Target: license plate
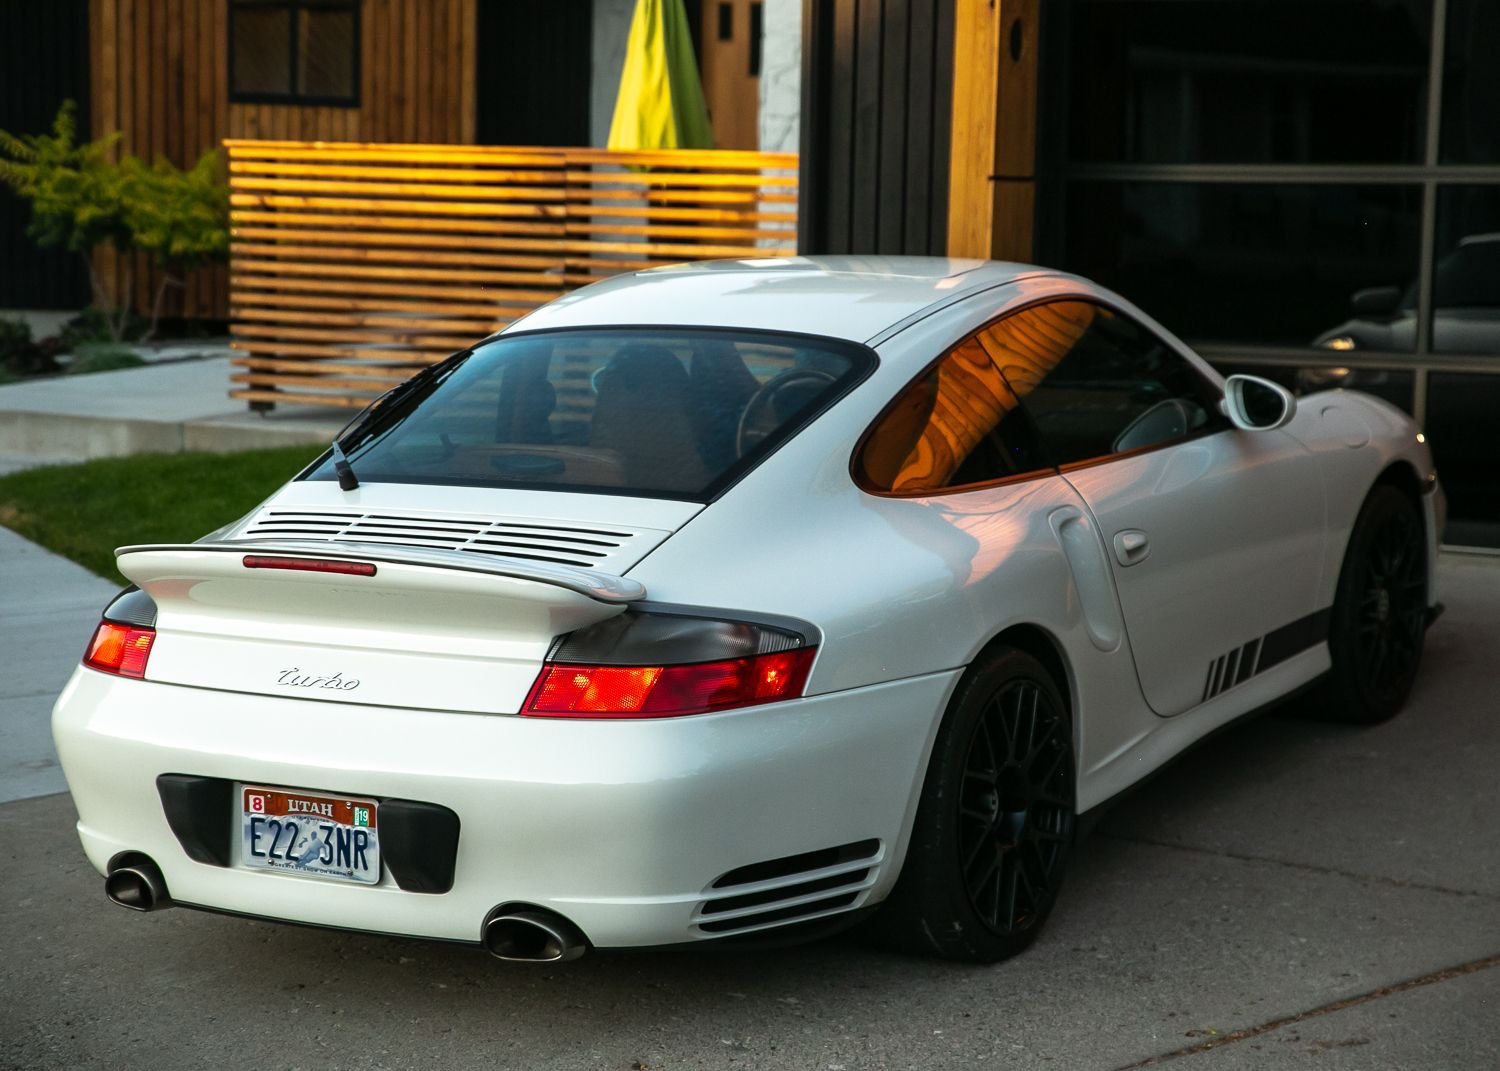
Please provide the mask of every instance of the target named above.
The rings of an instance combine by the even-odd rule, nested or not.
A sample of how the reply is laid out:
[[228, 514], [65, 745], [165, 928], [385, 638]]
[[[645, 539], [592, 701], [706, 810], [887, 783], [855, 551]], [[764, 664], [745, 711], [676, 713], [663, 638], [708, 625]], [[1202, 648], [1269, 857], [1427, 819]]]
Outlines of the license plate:
[[376, 801], [300, 791], [245, 785], [241, 787], [240, 822], [242, 837], [241, 865], [368, 884], [379, 882], [380, 867]]

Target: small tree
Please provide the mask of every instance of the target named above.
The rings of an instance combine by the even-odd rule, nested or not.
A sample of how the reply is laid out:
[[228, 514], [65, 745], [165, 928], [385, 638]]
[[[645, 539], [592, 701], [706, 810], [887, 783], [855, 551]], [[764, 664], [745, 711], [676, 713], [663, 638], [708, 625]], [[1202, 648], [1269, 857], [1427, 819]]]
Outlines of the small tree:
[[[130, 231], [123, 212], [121, 173], [108, 157], [120, 134], [114, 133], [82, 145], [77, 145], [76, 104], [70, 100], [63, 103], [48, 134], [16, 136], [0, 130], [0, 181], [12, 187], [31, 204], [32, 215], [27, 232], [43, 247], [62, 247], [83, 256], [97, 306], [106, 311], [113, 338], [120, 339], [128, 310], [116, 310], [93, 261], [93, 251], [107, 245], [126, 252], [130, 246]], [[129, 264], [126, 260], [125, 293], [129, 293]]]
[[207, 262], [226, 259], [229, 247], [227, 191], [220, 182], [218, 154], [209, 150], [187, 172], [162, 159], [149, 166], [133, 155], [113, 163], [110, 152], [121, 135], [114, 133], [83, 145], [76, 144], [76, 105], [65, 100], [48, 134], [18, 136], [0, 131], [0, 180], [29, 200], [33, 214], [27, 231], [43, 247], [60, 246], [83, 255], [97, 306], [104, 311], [112, 339], [121, 340], [130, 317], [131, 257], [124, 258], [123, 307], [116, 308], [94, 264], [93, 251], [105, 246], [147, 253], [162, 274], [154, 300], [147, 340], [155, 335], [167, 288], [182, 286], [184, 273]]
[[142, 340], [154, 337], [168, 287], [183, 287], [186, 272], [210, 262], [226, 260], [229, 249], [227, 189], [219, 183], [219, 161], [217, 151], [206, 151], [189, 171], [183, 171], [164, 159], [149, 167], [133, 156], [121, 163], [123, 215], [133, 247], [148, 254], [161, 273], [148, 330]]

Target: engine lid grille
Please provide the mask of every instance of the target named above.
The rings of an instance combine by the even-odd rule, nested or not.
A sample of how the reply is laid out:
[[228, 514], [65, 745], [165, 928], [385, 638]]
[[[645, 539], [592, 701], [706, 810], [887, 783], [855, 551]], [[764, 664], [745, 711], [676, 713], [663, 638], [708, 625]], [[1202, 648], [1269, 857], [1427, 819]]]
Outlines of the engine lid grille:
[[233, 538], [316, 540], [436, 548], [476, 554], [590, 567], [617, 574], [633, 566], [670, 534], [665, 531], [537, 518], [514, 519], [462, 514], [407, 513], [398, 511], [304, 510], [269, 505], [258, 512]]

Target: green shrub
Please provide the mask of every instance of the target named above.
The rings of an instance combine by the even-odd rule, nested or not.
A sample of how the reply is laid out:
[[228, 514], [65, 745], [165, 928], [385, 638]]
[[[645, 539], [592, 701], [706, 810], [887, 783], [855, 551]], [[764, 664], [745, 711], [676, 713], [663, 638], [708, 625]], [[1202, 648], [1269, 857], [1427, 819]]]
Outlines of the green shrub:
[[[221, 164], [216, 151], [207, 151], [186, 171], [163, 159], [149, 165], [134, 156], [111, 160], [118, 132], [82, 145], [77, 144], [76, 104], [64, 101], [48, 134], [17, 136], [0, 130], [0, 183], [14, 188], [32, 207], [28, 232], [42, 247], [61, 246], [82, 256], [88, 268], [98, 309], [106, 309], [112, 302], [94, 263], [93, 250], [105, 247], [145, 253], [162, 273], [145, 338], [154, 335], [168, 287], [182, 287], [184, 273], [209, 262], [228, 259], [228, 192], [220, 178]], [[100, 314], [112, 340], [120, 341], [126, 335], [128, 309]], [[130, 258], [125, 258], [121, 292], [130, 294]]]
[[139, 367], [147, 363], [129, 348], [109, 343], [96, 343], [78, 347], [74, 352], [74, 359], [65, 370], [67, 374], [86, 374]]
[[26, 322], [19, 320], [0, 319], [0, 370], [7, 372], [12, 379], [54, 372], [58, 369], [54, 356], [56, 349], [55, 345], [42, 345], [33, 340], [30, 327]]
[[146, 321], [130, 309], [105, 310], [98, 308], [88, 308], [71, 318], [64, 324], [57, 337], [59, 349], [63, 352], [72, 352], [87, 344], [116, 341], [113, 332], [117, 323], [123, 323], [122, 340], [137, 339], [144, 332]]

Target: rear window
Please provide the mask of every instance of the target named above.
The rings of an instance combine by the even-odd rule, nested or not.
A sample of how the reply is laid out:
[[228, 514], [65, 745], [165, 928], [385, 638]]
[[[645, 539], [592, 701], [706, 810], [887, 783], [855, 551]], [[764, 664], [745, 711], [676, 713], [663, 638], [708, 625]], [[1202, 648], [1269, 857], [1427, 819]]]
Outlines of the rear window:
[[[341, 444], [360, 481], [529, 488], [703, 500], [717, 495], [854, 385], [873, 367], [874, 355], [865, 347], [819, 338], [729, 330], [616, 330], [540, 332], [502, 337], [451, 359], [390, 396], [344, 434]], [[309, 479], [335, 479], [330, 459], [308, 474]]]

